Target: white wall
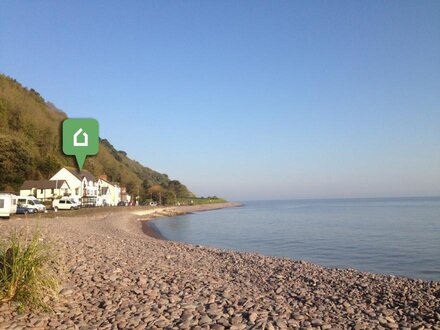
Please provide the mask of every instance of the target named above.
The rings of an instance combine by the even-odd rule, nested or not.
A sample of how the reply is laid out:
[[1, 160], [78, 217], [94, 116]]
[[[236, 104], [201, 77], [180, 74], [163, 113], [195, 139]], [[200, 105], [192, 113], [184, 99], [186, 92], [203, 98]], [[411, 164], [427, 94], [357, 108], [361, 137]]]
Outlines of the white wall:
[[82, 197], [83, 195], [82, 183], [80, 179], [79, 179], [73, 174], [68, 170], [64, 168], [61, 169], [61, 170], [57, 172], [54, 176], [49, 179], [52, 180], [66, 180], [70, 188], [70, 194], [73, 196]]

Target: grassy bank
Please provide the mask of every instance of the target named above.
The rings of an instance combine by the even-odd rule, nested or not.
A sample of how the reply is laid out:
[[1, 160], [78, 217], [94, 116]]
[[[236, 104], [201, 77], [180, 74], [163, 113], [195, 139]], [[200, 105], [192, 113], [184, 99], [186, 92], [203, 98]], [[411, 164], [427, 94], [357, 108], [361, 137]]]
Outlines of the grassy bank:
[[0, 242], [0, 304], [5, 303], [14, 303], [21, 312], [27, 308], [45, 310], [50, 310], [49, 301], [56, 297], [58, 290], [58, 281], [53, 268], [57, 261], [57, 256], [52, 246], [41, 238], [38, 231], [34, 231], [31, 237], [27, 237], [26, 233], [13, 231], [9, 235]]
[[228, 201], [224, 199], [223, 198], [213, 197], [212, 198], [208, 197], [204, 198], [205, 197], [200, 197], [198, 198], [179, 198], [178, 201], [181, 205], [197, 205], [206, 204], [221, 203], [225, 203]]

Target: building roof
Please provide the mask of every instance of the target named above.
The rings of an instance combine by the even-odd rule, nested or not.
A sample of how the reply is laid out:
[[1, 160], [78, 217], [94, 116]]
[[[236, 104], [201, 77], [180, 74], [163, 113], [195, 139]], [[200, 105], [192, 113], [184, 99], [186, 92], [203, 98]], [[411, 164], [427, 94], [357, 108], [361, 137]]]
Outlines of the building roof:
[[119, 183], [117, 182], [112, 182], [107, 179], [100, 178], [101, 181], [106, 182], [106, 183], [115, 187], [119, 187]]
[[35, 188], [38, 189], [56, 189], [60, 188], [65, 182], [68, 185], [66, 181], [64, 180], [27, 180], [21, 185], [21, 190], [27, 190]]
[[87, 180], [88, 181], [93, 181], [97, 180], [95, 178], [89, 171], [85, 170], [78, 171], [77, 169], [69, 167], [65, 167], [68, 171], [77, 177], [77, 178], [81, 180], [85, 177]]

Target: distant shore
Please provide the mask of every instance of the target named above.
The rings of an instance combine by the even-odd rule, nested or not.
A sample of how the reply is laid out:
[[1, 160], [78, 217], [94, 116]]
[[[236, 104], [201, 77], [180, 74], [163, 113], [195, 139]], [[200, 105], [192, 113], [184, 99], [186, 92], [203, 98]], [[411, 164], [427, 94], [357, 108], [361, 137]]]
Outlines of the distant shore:
[[230, 329], [234, 330], [257, 329], [440, 329], [440, 282], [427, 281], [366, 273], [350, 269], [327, 268], [306, 262], [265, 256], [255, 253], [244, 253], [158, 239], [145, 235], [141, 225], [156, 217], [219, 208], [229, 205], [197, 205], [188, 207], [147, 209], [136, 208], [115, 212], [103, 212], [80, 217], [36, 218], [23, 218], [0, 222], [0, 236], [4, 237], [11, 230], [33, 230], [37, 224], [45, 239], [52, 241], [58, 248], [63, 265], [58, 271], [62, 281], [59, 300], [54, 303], [54, 314], [27, 313], [19, 314], [8, 304], [0, 305], [0, 329], [32, 328], [37, 329], [165, 329]]

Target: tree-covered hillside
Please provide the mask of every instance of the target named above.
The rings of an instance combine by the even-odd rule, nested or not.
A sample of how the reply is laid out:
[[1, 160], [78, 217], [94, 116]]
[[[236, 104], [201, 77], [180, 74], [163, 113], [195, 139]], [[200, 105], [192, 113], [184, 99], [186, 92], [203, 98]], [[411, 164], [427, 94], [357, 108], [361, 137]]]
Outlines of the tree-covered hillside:
[[[26, 88], [10, 77], [0, 74], [0, 190], [17, 191], [24, 180], [48, 179], [63, 166], [76, 166], [75, 157], [65, 156], [61, 150], [61, 124], [67, 115], [45, 100], [35, 90]], [[104, 174], [108, 176], [109, 180], [117, 182], [127, 187], [128, 192], [137, 195], [138, 191], [142, 199], [160, 192], [161, 197], [192, 197], [193, 195], [186, 187], [176, 180], [170, 180], [166, 174], [161, 174], [140, 164], [136, 161], [128, 158], [126, 152], [116, 150], [106, 139], [101, 139], [99, 155], [87, 157], [84, 167], [96, 176]]]

